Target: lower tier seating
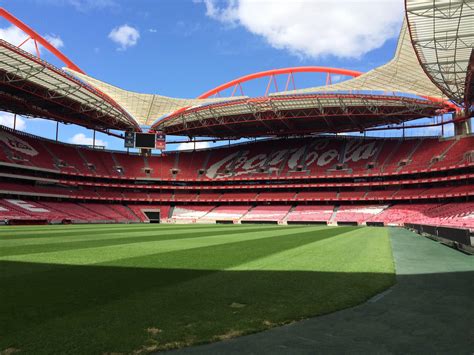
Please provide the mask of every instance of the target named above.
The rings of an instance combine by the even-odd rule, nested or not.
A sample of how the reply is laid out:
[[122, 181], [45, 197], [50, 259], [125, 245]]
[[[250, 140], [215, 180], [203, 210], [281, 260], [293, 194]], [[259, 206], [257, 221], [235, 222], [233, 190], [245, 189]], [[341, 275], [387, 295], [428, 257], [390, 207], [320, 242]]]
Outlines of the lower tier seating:
[[251, 206], [247, 206], [220, 206], [215, 208], [202, 218], [200, 218], [209, 221], [237, 221], [243, 217], [249, 210]]
[[173, 221], [185, 223], [195, 222], [204, 216], [212, 210], [216, 206], [187, 206], [185, 207], [175, 207], [171, 217]]
[[99, 222], [120, 223], [149, 222], [146, 212], [159, 212], [161, 221], [169, 223], [213, 223], [217, 221], [248, 222], [271, 222], [286, 223], [325, 222], [331, 224], [348, 222], [361, 224], [376, 222], [386, 225], [400, 225], [410, 223], [469, 228], [474, 230], [474, 202], [428, 203], [418, 204], [370, 205], [300, 205], [296, 206], [284, 205], [271, 206], [267, 205], [254, 206], [244, 205], [229, 206], [225, 205], [182, 205], [176, 206], [148, 204], [88, 203], [37, 201], [4, 198], [0, 200], [0, 221], [6, 222], [13, 221], [45, 221], [53, 223], [59, 223], [65, 220], [73, 222]]
[[384, 209], [389, 207], [384, 205], [380, 206], [373, 206], [367, 205], [369, 206], [340, 206], [338, 209], [334, 220], [338, 222], [357, 222], [358, 224], [362, 223], [375, 216], [381, 213]]
[[288, 215], [287, 222], [324, 222], [329, 221], [334, 211], [334, 205], [324, 206], [298, 206], [291, 211]]
[[292, 206], [257, 206], [250, 210], [242, 219], [242, 221], [282, 221], [289, 211]]

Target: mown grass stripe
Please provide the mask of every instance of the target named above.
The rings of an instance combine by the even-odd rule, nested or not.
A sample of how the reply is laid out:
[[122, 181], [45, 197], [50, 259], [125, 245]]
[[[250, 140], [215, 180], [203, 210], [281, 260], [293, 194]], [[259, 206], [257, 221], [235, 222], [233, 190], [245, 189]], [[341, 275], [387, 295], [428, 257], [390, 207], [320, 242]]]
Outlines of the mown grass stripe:
[[[127, 233], [124, 236], [117, 238], [114, 233], [114, 238], [75, 241], [34, 245], [3, 247], [0, 251], [0, 257], [8, 256], [32, 254], [48, 252], [84, 249], [106, 246], [111, 246], [119, 244], [125, 244], [145, 242], [150, 241], [167, 240], [171, 239], [176, 240], [184, 238], [196, 238], [206, 236], [221, 235], [223, 230], [206, 230], [201, 230], [190, 233], [187, 231], [183, 233], [166, 233], [157, 235], [156, 232], [148, 231], [141, 233]], [[273, 230], [273, 228], [268, 229], [256, 228], [251, 228], [247, 229], [240, 229], [235, 233], [241, 233], [262, 232], [266, 230]], [[291, 229], [297, 229], [300, 227], [288, 227]]]
[[[51, 237], [43, 237], [41, 238], [33, 237], [21, 239], [8, 239], [2, 240], [0, 237], [0, 247], [8, 247], [22, 245], [36, 245], [52, 243], [66, 243], [74, 241], [81, 241], [125, 237], [132, 235], [144, 235], [152, 233], [163, 234], [175, 234], [187, 232], [191, 234], [198, 231], [202, 232], [220, 230], [225, 231], [242, 230], [260, 228], [267, 230], [276, 227], [269, 226], [247, 225], [234, 228], [223, 227], [215, 225], [204, 229], [204, 228], [197, 229], [187, 228], [184, 229], [180, 228], [173, 229], [156, 227], [152, 228], [137, 229], [133, 228], [116, 230], [102, 230], [96, 233], [92, 231], [81, 232], [75, 231]], [[293, 228], [297, 226], [290, 226]]]
[[[265, 256], [271, 255], [282, 250], [289, 249], [305, 244], [324, 239], [333, 237], [339, 234], [351, 231], [358, 227], [340, 227], [338, 228], [328, 229], [322, 230], [317, 233], [311, 230], [291, 230], [287, 233], [269, 235], [264, 237], [259, 233], [256, 239], [226, 243], [211, 246], [207, 245], [198, 248], [186, 249], [164, 253], [160, 253], [144, 256], [116, 260], [95, 265], [110, 265], [126, 267], [156, 267], [177, 268], [223, 270], [232, 266], [238, 265]], [[232, 254], [232, 258], [228, 257]]]
[[[49, 264], [66, 264], [83, 265], [107, 263], [112, 266], [116, 261], [133, 257], [138, 257], [169, 252], [199, 248], [206, 246], [218, 245], [240, 241], [289, 235], [305, 231], [310, 231], [313, 233], [324, 227], [308, 227], [301, 229], [294, 229], [282, 228], [277, 232], [272, 230], [264, 232], [254, 233], [224, 233], [217, 235], [211, 236], [183, 238], [178, 240], [174, 239], [127, 244], [63, 251], [10, 256], [1, 258], [0, 260], [11, 261], [20, 261]], [[35, 268], [30, 269], [22, 268], [21, 273], [33, 272]], [[13, 273], [11, 271], [3, 273], [5, 276]]]
[[[210, 228], [214, 225], [203, 225], [197, 228], [192, 225], [179, 225], [173, 228], [174, 225], [139, 224], [131, 224], [127, 225], [120, 225], [120, 227], [110, 228], [106, 227], [100, 228], [95, 227], [79, 228], [81, 229], [75, 228], [73, 226], [65, 228], [56, 228], [56, 226], [36, 226], [35, 229], [31, 229], [26, 231], [22, 231], [13, 229], [3, 230], [8, 227], [0, 227], [0, 241], [4, 240], [33, 238], [37, 239], [45, 237], [62, 237], [68, 235], [75, 235], [91, 231], [95, 233], [106, 232], [110, 232], [118, 230], [146, 230], [150, 229], [159, 230], [197, 230]], [[213, 227], [226, 228], [230, 229], [235, 227], [242, 228], [249, 225], [239, 225], [234, 227], [233, 225], [216, 225]], [[259, 227], [269, 227], [278, 228], [278, 226], [263, 225]]]
[[[331, 238], [321, 239], [317, 239], [312, 243], [290, 249], [231, 268], [231, 270], [266, 270], [283, 271], [287, 270], [310, 271], [339, 272], [346, 272], [353, 268], [355, 272], [372, 272], [380, 270], [380, 263], [387, 263], [389, 270], [383, 270], [389, 272], [393, 269], [392, 258], [391, 254], [385, 251], [391, 248], [387, 230], [376, 227], [368, 227], [347, 231], [339, 234]], [[361, 264], [353, 261], [362, 258], [372, 258], [374, 262]], [[373, 238], [385, 239], [383, 243], [374, 243]]]

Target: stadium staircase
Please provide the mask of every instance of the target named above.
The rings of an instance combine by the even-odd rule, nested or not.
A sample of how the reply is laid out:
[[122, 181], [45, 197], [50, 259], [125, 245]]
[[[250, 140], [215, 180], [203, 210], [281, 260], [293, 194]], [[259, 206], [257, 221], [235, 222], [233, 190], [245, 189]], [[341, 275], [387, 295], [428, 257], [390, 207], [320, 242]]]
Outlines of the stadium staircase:
[[346, 155], [347, 141], [343, 141], [339, 148], [338, 155], [339, 153], [338, 160], [338, 164], [345, 164], [344, 158]]
[[218, 208], [218, 206], [214, 206], [202, 216], [198, 219], [201, 220], [206, 220], [206, 216], [208, 215]]
[[296, 206], [297, 205], [292, 205], [291, 207], [286, 214], [281, 220], [281, 224], [287, 224], [287, 221], [290, 214], [291, 213], [295, 210]]
[[[206, 169], [210, 160], [211, 152], [210, 150], [205, 156], [205, 160], [204, 158], [202, 165], [200, 167], [200, 171], [201, 169], [204, 173], [205, 175]], [[199, 174], [197, 174], [197, 179], [200, 180], [201, 180], [203, 175]]]
[[311, 174], [311, 170], [307, 165], [306, 163], [308, 154], [309, 146], [310, 145], [305, 145], [304, 151], [303, 153], [302, 160], [300, 161], [304, 162], [302, 166], [302, 172], [307, 176]]
[[242, 215], [237, 221], [237, 223], [241, 223], [242, 219], [246, 217], [256, 206], [251, 206], [246, 212], [242, 214]]
[[79, 206], [89, 211], [91, 214], [102, 218], [97, 218], [97, 221], [106, 221], [110, 219], [105, 216], [105, 215], [99, 212], [97, 208], [94, 208], [87, 205], [83, 203], [79, 203]]
[[327, 222], [328, 225], [336, 225], [335, 219], [336, 219], [338, 208], [339, 210], [339, 206], [334, 206], [333, 212], [331, 216]]
[[397, 168], [395, 172], [398, 173], [402, 170], [408, 166], [409, 166], [412, 161], [412, 158], [415, 153], [422, 144], [423, 142], [423, 140], [421, 139], [417, 141], [414, 147], [406, 157], [405, 156], [406, 165], [401, 165]]
[[180, 170], [179, 167], [180, 156], [180, 152], [178, 152], [175, 156], [175, 160], [173, 166], [173, 170], [179, 172], [176, 174], [172, 174], [172, 179], [175, 180], [176, 180]]
[[[439, 154], [440, 158], [441, 161], [445, 159], [452, 148], [457, 144], [459, 140], [456, 138], [457, 139], [453, 139], [452, 143], [443, 151]], [[436, 164], [436, 162], [432, 160], [428, 166], [428, 169], [432, 168], [432, 166]]]
[[90, 171], [92, 166], [94, 167], [95, 170], [95, 165], [89, 162], [86, 157], [84, 153], [83, 153], [81, 149], [76, 149], [78, 155], [83, 162], [83, 164], [86, 170]]
[[171, 206], [169, 210], [167, 218], [170, 219], [171, 219], [174, 213], [175, 207], [176, 206]]
[[149, 163], [148, 158], [147, 156], [143, 156], [144, 163], [145, 169], [145, 176], [149, 178], [153, 172], [151, 168], [150, 167]]
[[367, 161], [367, 164], [370, 163], [374, 164], [374, 169], [380, 169], [379, 158], [387, 142], [386, 141], [382, 141], [377, 151], [374, 156], [369, 160], [371, 161]]
[[392, 148], [389, 154], [388, 154], [384, 160], [381, 165], [381, 172], [385, 172], [386, 167], [388, 166], [387, 163], [389, 163], [397, 152], [402, 142], [403, 141], [397, 140], [397, 142], [396, 146]]
[[41, 141], [38, 143], [43, 147], [45, 151], [47, 151], [49, 155], [50, 155], [52, 159], [55, 164], [56, 167], [58, 167], [58, 163], [60, 160], [48, 146], [45, 142]]
[[120, 176], [124, 176], [124, 171], [123, 167], [121, 168], [123, 169], [119, 171], [117, 168], [122, 166], [121, 165], [118, 161], [114, 153], [112, 151], [110, 154], [112, 158], [112, 160], [114, 164], [114, 169]]

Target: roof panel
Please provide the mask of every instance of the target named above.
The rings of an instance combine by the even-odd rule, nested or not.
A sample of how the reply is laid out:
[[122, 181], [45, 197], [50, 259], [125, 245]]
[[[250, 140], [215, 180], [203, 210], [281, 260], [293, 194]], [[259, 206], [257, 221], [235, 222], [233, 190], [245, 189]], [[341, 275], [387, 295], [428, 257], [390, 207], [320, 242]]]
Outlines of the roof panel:
[[445, 95], [460, 105], [464, 104], [465, 98], [467, 72], [470, 57], [474, 50], [474, 0], [406, 0], [407, 17], [412, 41], [420, 62], [426, 73]]

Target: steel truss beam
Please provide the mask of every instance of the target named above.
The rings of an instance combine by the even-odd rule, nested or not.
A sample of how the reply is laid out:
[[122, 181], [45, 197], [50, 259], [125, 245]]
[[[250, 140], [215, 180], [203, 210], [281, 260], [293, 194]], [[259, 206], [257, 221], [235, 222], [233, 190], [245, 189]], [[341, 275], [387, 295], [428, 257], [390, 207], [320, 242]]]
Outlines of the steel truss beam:
[[[432, 116], [440, 111], [450, 111], [443, 103], [435, 103], [431, 101], [401, 97], [373, 95], [338, 94], [321, 94], [317, 95], [302, 95], [290, 97], [272, 97], [241, 100], [200, 107], [180, 112], [177, 116], [168, 120], [161, 126], [154, 127], [158, 129], [164, 129], [168, 134], [196, 136], [210, 135], [214, 137], [237, 136], [282, 135], [305, 132], [328, 132], [361, 131], [371, 127], [404, 122], [419, 118]], [[311, 107], [306, 106], [309, 101]]]

